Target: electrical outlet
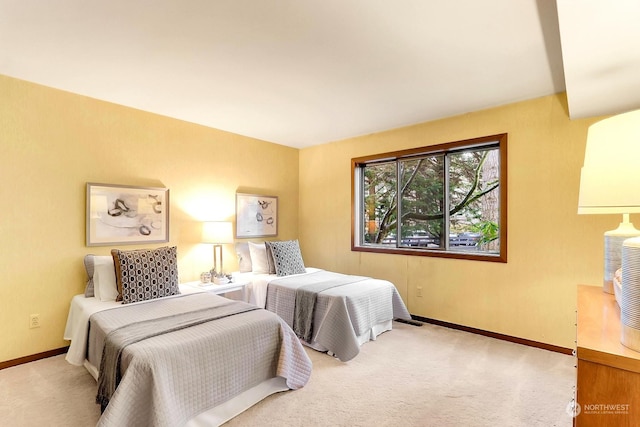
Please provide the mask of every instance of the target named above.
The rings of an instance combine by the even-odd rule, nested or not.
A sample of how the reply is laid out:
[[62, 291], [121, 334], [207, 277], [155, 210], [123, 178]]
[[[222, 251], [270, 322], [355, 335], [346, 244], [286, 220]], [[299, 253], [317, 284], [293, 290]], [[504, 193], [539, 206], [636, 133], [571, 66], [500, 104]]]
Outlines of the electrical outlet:
[[416, 292], [417, 297], [421, 297], [423, 296], [422, 293], [422, 287], [418, 287], [416, 288], [417, 290], [417, 294]]
[[39, 328], [41, 325], [40, 319], [40, 315], [38, 314], [31, 314], [30, 317], [29, 324], [29, 328]]

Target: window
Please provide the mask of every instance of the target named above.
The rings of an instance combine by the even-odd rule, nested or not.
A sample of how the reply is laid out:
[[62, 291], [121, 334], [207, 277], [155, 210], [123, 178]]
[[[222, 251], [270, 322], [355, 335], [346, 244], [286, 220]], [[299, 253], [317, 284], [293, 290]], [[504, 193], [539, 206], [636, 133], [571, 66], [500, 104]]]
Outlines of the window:
[[507, 133], [463, 141], [352, 159], [353, 187], [352, 222], [352, 250], [506, 262], [507, 198]]

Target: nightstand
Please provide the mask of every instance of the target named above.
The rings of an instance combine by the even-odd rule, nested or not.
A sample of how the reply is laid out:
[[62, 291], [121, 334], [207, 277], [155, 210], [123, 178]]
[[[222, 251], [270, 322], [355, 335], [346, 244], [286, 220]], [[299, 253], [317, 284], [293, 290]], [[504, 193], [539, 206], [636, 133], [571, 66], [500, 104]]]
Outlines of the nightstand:
[[195, 281], [191, 282], [187, 282], [182, 284], [198, 289], [201, 289], [215, 294], [220, 295], [236, 291], [242, 291], [242, 301], [247, 301], [248, 297], [246, 287], [251, 283], [247, 281], [236, 281], [218, 285], [213, 283], [203, 283], [200, 281]]

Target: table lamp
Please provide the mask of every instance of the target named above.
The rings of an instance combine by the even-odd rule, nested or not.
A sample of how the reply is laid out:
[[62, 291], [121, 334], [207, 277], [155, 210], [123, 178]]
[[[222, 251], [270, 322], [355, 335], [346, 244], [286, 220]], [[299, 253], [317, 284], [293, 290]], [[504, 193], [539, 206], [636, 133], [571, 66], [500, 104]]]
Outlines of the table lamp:
[[640, 181], [640, 139], [629, 130], [635, 120], [635, 127], [640, 127], [640, 110], [612, 117], [595, 123], [589, 127], [584, 162], [581, 173], [578, 214], [622, 214], [622, 220], [617, 229], [604, 232], [604, 267], [603, 290], [608, 293], [614, 293], [613, 278], [616, 271], [622, 266], [622, 244], [628, 238], [640, 236], [640, 230], [637, 230], [629, 220], [629, 213], [640, 213], [640, 192], [636, 188]]
[[[204, 222], [202, 229], [202, 242], [204, 243], [213, 244], [213, 268], [211, 272], [214, 277], [223, 274], [223, 250], [222, 245], [233, 243], [233, 237], [232, 222], [213, 221], [215, 222]], [[219, 265], [218, 262], [218, 254], [219, 256]]]

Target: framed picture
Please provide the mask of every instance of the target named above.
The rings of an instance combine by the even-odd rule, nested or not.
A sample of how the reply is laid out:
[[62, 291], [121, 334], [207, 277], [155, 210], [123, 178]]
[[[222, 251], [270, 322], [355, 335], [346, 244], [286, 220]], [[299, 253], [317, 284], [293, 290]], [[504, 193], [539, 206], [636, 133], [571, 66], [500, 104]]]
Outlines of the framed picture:
[[86, 246], [104, 246], [116, 244], [139, 244], [169, 242], [169, 190], [165, 188], [141, 187], [105, 184], [87, 183], [86, 194]]
[[247, 238], [273, 236], [277, 236], [278, 197], [272, 196], [268, 196], [248, 194], [236, 193], [236, 238]]

